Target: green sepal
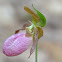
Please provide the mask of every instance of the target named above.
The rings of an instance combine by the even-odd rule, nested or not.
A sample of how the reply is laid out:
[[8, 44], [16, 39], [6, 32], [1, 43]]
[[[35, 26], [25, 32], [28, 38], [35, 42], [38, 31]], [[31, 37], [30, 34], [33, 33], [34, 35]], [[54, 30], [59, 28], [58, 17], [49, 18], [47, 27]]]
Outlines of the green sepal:
[[[41, 22], [40, 26], [43, 27], [46, 25], [46, 20], [45, 16], [36, 9], [33, 7], [33, 3], [32, 6], [37, 13], [37, 14], [40, 18], [40, 24]], [[39, 25], [39, 22], [38, 23]]]

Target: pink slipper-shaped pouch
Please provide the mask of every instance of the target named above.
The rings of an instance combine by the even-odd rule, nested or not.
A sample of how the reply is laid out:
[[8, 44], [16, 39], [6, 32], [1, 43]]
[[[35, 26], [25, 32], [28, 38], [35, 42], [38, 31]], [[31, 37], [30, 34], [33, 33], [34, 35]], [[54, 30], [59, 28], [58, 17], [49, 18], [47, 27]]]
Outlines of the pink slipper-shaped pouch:
[[20, 33], [13, 35], [6, 40], [3, 46], [3, 53], [7, 56], [16, 56], [22, 53], [27, 50], [32, 40], [32, 37], [27, 37], [26, 38], [25, 33]]

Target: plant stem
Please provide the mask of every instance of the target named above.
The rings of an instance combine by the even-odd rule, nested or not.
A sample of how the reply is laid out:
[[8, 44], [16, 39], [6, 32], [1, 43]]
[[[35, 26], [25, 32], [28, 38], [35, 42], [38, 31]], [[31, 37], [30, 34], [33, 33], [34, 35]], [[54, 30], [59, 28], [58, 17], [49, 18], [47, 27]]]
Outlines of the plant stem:
[[36, 46], [35, 57], [35, 62], [38, 62], [38, 53], [37, 55], [38, 51], [38, 42]]

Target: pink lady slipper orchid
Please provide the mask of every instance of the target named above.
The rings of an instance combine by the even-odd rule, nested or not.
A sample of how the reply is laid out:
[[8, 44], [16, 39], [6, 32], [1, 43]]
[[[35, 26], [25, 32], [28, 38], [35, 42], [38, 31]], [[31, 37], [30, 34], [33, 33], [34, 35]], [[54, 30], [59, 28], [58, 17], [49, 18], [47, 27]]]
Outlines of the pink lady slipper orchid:
[[13, 35], [6, 40], [3, 46], [3, 53], [8, 56], [16, 56], [22, 53], [28, 49], [28, 47], [30, 44], [32, 40], [32, 38], [31, 37], [27, 37], [26, 38], [25, 33], [19, 33], [14, 35]]
[[[43, 36], [43, 30], [42, 30], [42, 27], [44, 27], [46, 23], [46, 20], [42, 13], [42, 14], [33, 7], [35, 11], [37, 11], [37, 14], [32, 11], [33, 11], [28, 8], [28, 7], [24, 6], [25, 11], [27, 11], [28, 13], [32, 15], [33, 19], [32, 23], [31, 21], [26, 22], [23, 26], [23, 28], [18, 30], [16, 30], [15, 35], [13, 35], [6, 40], [3, 46], [3, 52], [5, 55], [7, 55], [7, 56], [16, 56], [24, 52], [24, 51], [26, 51], [28, 48], [31, 42], [33, 40], [33, 44], [30, 50], [30, 55], [29, 55], [29, 58], [31, 55], [33, 53], [36, 47], [36, 45], [37, 45], [39, 38], [41, 38]], [[26, 30], [26, 33], [18, 33], [20, 30]], [[17, 33], [18, 33], [18, 34]]]

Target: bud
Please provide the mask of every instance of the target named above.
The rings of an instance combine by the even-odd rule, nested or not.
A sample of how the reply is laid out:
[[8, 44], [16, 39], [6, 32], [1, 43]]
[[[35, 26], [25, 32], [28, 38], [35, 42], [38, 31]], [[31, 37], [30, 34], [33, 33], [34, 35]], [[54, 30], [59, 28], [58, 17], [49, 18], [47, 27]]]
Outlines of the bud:
[[27, 37], [26, 38], [25, 33], [19, 33], [14, 35], [13, 35], [6, 40], [3, 46], [3, 53], [7, 56], [16, 56], [22, 53], [27, 50], [32, 40], [32, 38], [31, 37]]

